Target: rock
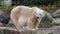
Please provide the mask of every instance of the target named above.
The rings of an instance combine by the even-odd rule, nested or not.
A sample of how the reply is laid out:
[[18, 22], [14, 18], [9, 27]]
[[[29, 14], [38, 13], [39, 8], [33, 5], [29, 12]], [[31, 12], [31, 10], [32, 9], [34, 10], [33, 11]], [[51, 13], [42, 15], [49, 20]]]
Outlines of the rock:
[[8, 24], [8, 23], [10, 19], [10, 15], [6, 13], [4, 13], [0, 15], [0, 22], [5, 23], [3, 24]]
[[0, 21], [0, 25], [2, 28], [3, 25]]
[[8, 23], [9, 24], [13, 24], [13, 21], [10, 19]]
[[60, 18], [56, 18], [56, 19], [51, 22], [53, 23], [60, 24]]
[[53, 13], [52, 14], [54, 17], [59, 16], [60, 16], [60, 9], [58, 9]]
[[0, 15], [4, 13], [6, 13], [2, 10], [0, 10]]
[[60, 26], [53, 26], [52, 28], [54, 29], [53, 34], [60, 34]]

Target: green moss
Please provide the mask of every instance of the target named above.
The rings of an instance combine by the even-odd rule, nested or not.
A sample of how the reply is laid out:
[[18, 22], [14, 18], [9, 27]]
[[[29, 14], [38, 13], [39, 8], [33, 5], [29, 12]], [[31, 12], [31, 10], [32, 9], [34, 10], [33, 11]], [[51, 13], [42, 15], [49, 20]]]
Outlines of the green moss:
[[4, 31], [0, 30], [0, 34], [4, 34]]
[[3, 26], [8, 27], [16, 27], [14, 25], [6, 24]]
[[13, 8], [17, 6], [9, 6], [11, 7], [4, 6], [0, 6], [0, 10], [5, 10], [3, 11], [8, 12]]
[[46, 23], [42, 23], [38, 26], [44, 28], [48, 28], [53, 26], [53, 24], [49, 22], [44, 22]]

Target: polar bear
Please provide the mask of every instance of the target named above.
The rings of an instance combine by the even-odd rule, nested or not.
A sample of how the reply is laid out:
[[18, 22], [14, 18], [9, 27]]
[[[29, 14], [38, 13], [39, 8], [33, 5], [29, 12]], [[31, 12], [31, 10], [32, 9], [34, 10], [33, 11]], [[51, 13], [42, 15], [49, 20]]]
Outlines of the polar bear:
[[16, 7], [11, 10], [11, 15], [10, 13], [11, 18], [14, 23], [14, 24], [16, 27], [18, 31], [19, 31], [26, 27], [28, 30], [33, 30], [38, 29], [39, 24], [41, 20], [45, 15], [43, 10], [36, 7], [32, 7], [22, 6], [18, 6]]

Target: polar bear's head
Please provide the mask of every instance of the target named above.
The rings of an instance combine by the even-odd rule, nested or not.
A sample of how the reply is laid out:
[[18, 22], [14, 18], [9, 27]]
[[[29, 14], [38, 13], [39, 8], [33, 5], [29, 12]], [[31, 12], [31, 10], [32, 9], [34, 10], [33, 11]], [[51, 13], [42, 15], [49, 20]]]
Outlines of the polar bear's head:
[[33, 9], [35, 13], [35, 17], [38, 19], [42, 19], [45, 15], [44, 13], [45, 11], [39, 8], [35, 7], [33, 7]]

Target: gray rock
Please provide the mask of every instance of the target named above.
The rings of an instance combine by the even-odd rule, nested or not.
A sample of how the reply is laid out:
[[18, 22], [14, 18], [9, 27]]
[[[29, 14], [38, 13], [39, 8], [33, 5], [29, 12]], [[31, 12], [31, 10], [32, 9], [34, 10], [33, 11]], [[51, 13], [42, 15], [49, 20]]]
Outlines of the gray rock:
[[53, 23], [60, 24], [60, 18], [56, 18], [56, 19], [51, 22]]
[[13, 21], [11, 20], [9, 20], [8, 24], [13, 24]]
[[4, 13], [6, 13], [2, 10], [0, 10], [0, 15]]
[[2, 28], [3, 25], [0, 21], [0, 25]]
[[53, 13], [52, 14], [54, 17], [59, 16], [60, 16], [60, 9], [58, 9]]
[[53, 34], [60, 34], [60, 26], [53, 26], [52, 28], [54, 29]]
[[0, 15], [0, 22], [5, 23], [3, 24], [8, 24], [8, 23], [10, 19], [10, 15], [6, 13], [4, 13]]

